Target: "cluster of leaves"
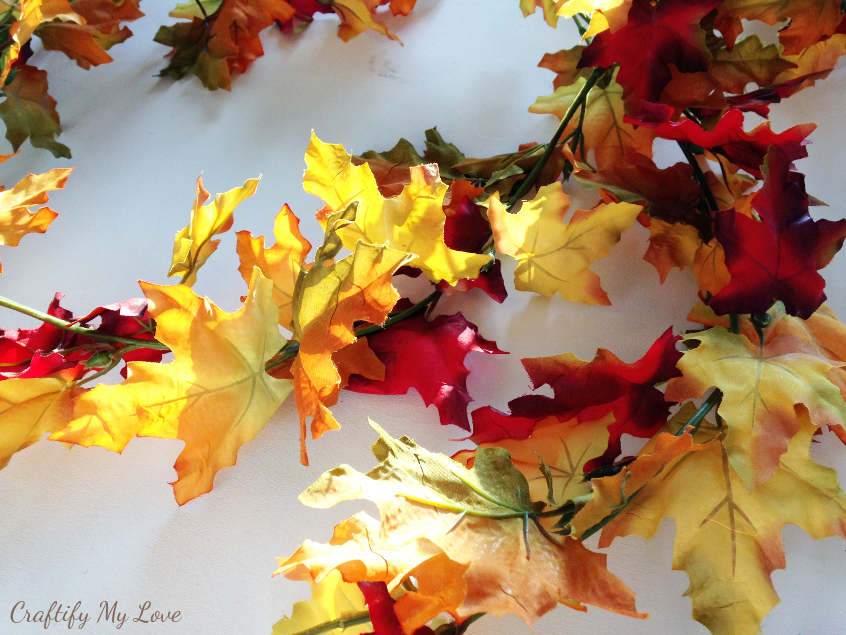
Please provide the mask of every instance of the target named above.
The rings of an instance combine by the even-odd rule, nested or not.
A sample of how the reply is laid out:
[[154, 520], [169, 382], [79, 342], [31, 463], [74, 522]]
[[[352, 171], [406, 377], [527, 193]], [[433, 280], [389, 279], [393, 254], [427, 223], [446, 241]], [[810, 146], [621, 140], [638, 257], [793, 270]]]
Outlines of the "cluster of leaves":
[[55, 100], [48, 94], [47, 73], [28, 63], [32, 54], [31, 41], [32, 35], [39, 36], [44, 49], [61, 51], [83, 69], [110, 62], [112, 58], [107, 52], [112, 46], [125, 40], [133, 34], [123, 23], [143, 17], [138, 0], [15, 0], [0, 2], [0, 88], [5, 99], [0, 105], [0, 115], [6, 126], [6, 137], [16, 151], [27, 138], [33, 146], [48, 149], [54, 156], [70, 158], [70, 149], [55, 139], [61, 128]]
[[161, 75], [178, 79], [188, 74], [195, 74], [208, 89], [229, 88], [232, 74], [244, 72], [255, 59], [263, 55], [263, 50], [259, 37], [260, 32], [275, 23], [285, 33], [300, 32], [313, 21], [315, 14], [336, 14], [339, 19], [338, 36], [346, 41], [367, 30], [373, 30], [392, 39], [397, 39], [375, 12], [380, 6], [389, 5], [392, 15], [409, 15], [417, 0], [190, 0], [179, 5], [170, 13], [171, 17], [187, 20], [170, 26], [161, 26], [154, 40], [171, 48], [168, 65], [162, 70]]
[[[135, 435], [183, 440], [176, 464], [175, 498], [181, 504], [211, 489], [215, 478], [293, 392], [299, 417], [301, 461], [308, 462], [306, 442], [340, 426], [331, 411], [342, 390], [397, 395], [414, 388], [442, 421], [466, 430], [475, 447], [448, 458], [373, 425], [377, 464], [365, 474], [345, 464], [327, 470], [299, 499], [321, 509], [358, 498], [375, 502], [380, 517], [361, 512], [337, 524], [328, 543], [307, 540], [276, 572], [312, 584], [313, 599], [276, 624], [273, 633], [358, 632], [368, 624], [377, 633], [461, 633], [482, 614], [514, 613], [530, 623], [559, 604], [583, 611], [588, 604], [640, 618], [632, 593], [582, 541], [600, 531], [600, 548], [625, 535], [653, 536], [665, 516], [676, 521], [674, 567], [687, 572], [694, 617], [715, 633], [754, 633], [778, 600], [769, 575], [786, 564], [780, 534], [785, 523], [797, 523], [815, 538], [846, 535], [846, 499], [833, 472], [808, 456], [813, 438], [846, 440], [846, 328], [826, 306], [821, 274], [846, 237], [846, 221], [814, 220], [808, 210], [816, 202], [793, 163], [806, 156], [807, 123], [777, 134], [767, 122], [745, 131], [746, 117], [767, 116], [770, 106], [827, 75], [846, 48], [841, 2], [714, 0], [523, 0], [525, 14], [540, 6], [550, 25], [560, 16], [575, 17], [586, 43], [545, 57], [540, 64], [556, 72], [555, 93], [538, 99], [531, 111], [556, 114], [561, 121], [552, 141], [489, 158], [470, 159], [431, 129], [422, 155], [404, 138], [393, 149], [354, 156], [313, 136], [306, 154], [305, 189], [325, 202], [317, 214], [325, 235], [314, 251], [287, 205], [275, 217], [273, 246], [245, 231], [237, 232], [238, 269], [248, 287], [241, 310], [227, 314], [190, 287], [232, 223], [234, 210], [259, 184], [255, 178], [211, 200], [198, 179], [190, 223], [175, 236], [170, 275], [182, 277], [177, 285], [140, 284], [145, 298], [104, 306], [74, 320], [56, 298], [44, 314], [0, 297], [0, 304], [42, 319], [40, 328], [0, 332], [0, 464], [40, 437], [121, 451]], [[488, 405], [468, 412], [466, 355], [503, 353], [460, 314], [435, 315], [440, 296], [478, 288], [499, 303], [506, 293], [498, 256], [514, 259], [514, 288], [583, 303], [611, 304], [592, 267], [638, 222], [650, 232], [645, 257], [664, 280], [672, 268], [691, 269], [700, 295], [688, 318], [700, 326], [680, 338], [669, 328], [632, 364], [601, 348], [590, 362], [569, 353], [521, 360], [534, 390], [509, 401], [507, 413]], [[39, 206], [68, 173], [55, 170], [0, 193], [0, 240], [13, 245], [28, 231], [44, 231], [56, 213]], [[598, 193], [595, 206], [573, 211], [561, 182], [571, 178]], [[655, 139], [676, 141], [683, 161], [662, 169], [651, 159]], [[401, 297], [394, 284], [397, 276], [425, 276], [431, 286], [421, 299]], [[742, 19], [782, 25], [777, 43], [742, 34]], [[249, 62], [253, 43], [214, 62], [228, 72]], [[85, 385], [124, 362], [124, 382]], [[644, 440], [636, 456], [622, 456], [622, 435]], [[229, 2], [200, 4], [204, 22]], [[272, 21], [271, 3], [252, 3], [250, 8]]]
[[[113, 61], [107, 50], [133, 35], [123, 23], [143, 17], [138, 0], [4, 0], [0, 2], [0, 93], [5, 99], [0, 105], [0, 117], [6, 125], [6, 137], [16, 152], [27, 138], [33, 146], [49, 150], [55, 157], [71, 158], [70, 148], [56, 140], [61, 128], [56, 102], [48, 93], [47, 73], [28, 63], [32, 55], [31, 37], [38, 36], [44, 49], [61, 51], [84, 69]], [[338, 36], [346, 41], [366, 30], [372, 30], [397, 40], [377, 14], [378, 7], [388, 4], [392, 15], [408, 15], [417, 0], [189, 0], [175, 7], [170, 16], [190, 21], [160, 27], [154, 40], [171, 48], [167, 65], [161, 72], [162, 76], [178, 79], [188, 74], [197, 75], [208, 89], [229, 88], [232, 74], [244, 72], [252, 62], [263, 54], [259, 33], [274, 23], [286, 33], [299, 32], [311, 22], [316, 14], [335, 13], [339, 18]]]

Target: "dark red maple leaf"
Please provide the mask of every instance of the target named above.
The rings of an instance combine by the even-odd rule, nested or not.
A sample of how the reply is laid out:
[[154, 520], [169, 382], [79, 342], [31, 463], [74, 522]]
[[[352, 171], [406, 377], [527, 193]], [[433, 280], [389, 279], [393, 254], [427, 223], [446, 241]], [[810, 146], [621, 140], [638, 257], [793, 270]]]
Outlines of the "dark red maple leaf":
[[766, 156], [765, 183], [751, 202], [761, 221], [732, 210], [720, 211], [715, 217], [715, 235], [724, 248], [731, 281], [710, 300], [710, 306], [718, 313], [765, 313], [777, 299], [783, 302], [788, 313], [806, 319], [825, 301], [824, 280], [817, 271], [826, 265], [841, 247], [846, 236], [846, 218], [838, 221], [813, 220], [808, 213], [809, 201], [802, 174], [791, 170], [793, 160], [807, 155], [805, 148], [798, 143], [773, 147]]
[[[471, 400], [465, 384], [469, 372], [464, 365], [465, 356], [472, 351], [494, 354], [504, 354], [494, 343], [480, 336], [477, 327], [465, 319], [461, 312], [451, 315], [440, 315], [429, 322], [420, 314], [392, 325], [389, 329], [367, 336], [368, 344], [385, 366], [385, 379], [381, 381], [369, 379], [354, 374], [350, 377], [347, 389], [362, 393], [392, 395], [404, 394], [413, 387], [420, 394], [426, 405], [436, 404], [442, 425], [452, 424], [470, 430], [466, 407]], [[401, 309], [409, 304], [402, 302], [396, 306]]]
[[744, 115], [740, 110], [730, 109], [724, 113], [712, 130], [706, 130], [690, 118], [679, 122], [647, 120], [643, 117], [624, 117], [628, 122], [637, 125], [646, 125], [655, 131], [658, 136], [667, 139], [690, 142], [707, 149], [712, 149], [725, 156], [733, 163], [759, 178], [764, 177], [761, 168], [765, 155], [772, 146], [781, 146], [787, 144], [800, 144], [816, 128], [816, 124], [809, 123], [796, 125], [780, 133], [775, 133], [771, 130], [769, 121], [762, 123], [749, 132], [743, 130]]
[[[48, 323], [42, 323], [38, 328], [29, 329], [0, 330], [0, 379], [13, 376], [24, 377], [37, 377], [64, 369], [77, 367], [77, 375], [82, 375], [87, 368], [104, 368], [114, 351], [124, 345], [105, 341], [82, 334], [74, 333]], [[146, 299], [136, 298], [96, 308], [83, 317], [74, 319], [72, 313], [60, 305], [64, 294], [56, 293], [47, 311], [49, 315], [90, 328], [97, 333], [154, 342], [155, 323], [148, 314]], [[142, 346], [128, 351], [121, 356], [124, 361], [140, 360], [158, 362], [164, 353], [160, 350]], [[95, 328], [90, 325], [98, 319], [99, 323]], [[120, 372], [125, 375], [125, 367]]]
[[685, 73], [707, 70], [710, 54], [705, 43], [705, 33], [699, 24], [702, 18], [720, 4], [720, 0], [663, 0], [657, 3], [650, 0], [634, 0], [625, 26], [613, 32], [607, 31], [598, 34], [583, 52], [578, 67], [595, 66], [606, 67], [616, 63], [621, 66], [616, 80], [623, 88], [630, 112], [639, 111], [641, 101], [656, 102], [672, 76], [670, 65]]
[[591, 362], [584, 361], [571, 354], [521, 360], [535, 389], [547, 384], [552, 388], [554, 396], [526, 395], [509, 401], [510, 416], [492, 409], [479, 409], [473, 413], [474, 433], [471, 438], [478, 442], [493, 442], [502, 438], [526, 438], [532, 432], [526, 421], [538, 421], [553, 415], [562, 420], [575, 417], [582, 421], [593, 421], [613, 412], [615, 421], [609, 425], [609, 444], [604, 454], [589, 461], [585, 467], [586, 472], [610, 464], [621, 452], [620, 438], [624, 433], [643, 438], [649, 438], [666, 422], [670, 405], [655, 385], [679, 375], [676, 364], [682, 354], [674, 347], [679, 338], [668, 328], [652, 345], [642, 358], [628, 365], [606, 349], [599, 349]]

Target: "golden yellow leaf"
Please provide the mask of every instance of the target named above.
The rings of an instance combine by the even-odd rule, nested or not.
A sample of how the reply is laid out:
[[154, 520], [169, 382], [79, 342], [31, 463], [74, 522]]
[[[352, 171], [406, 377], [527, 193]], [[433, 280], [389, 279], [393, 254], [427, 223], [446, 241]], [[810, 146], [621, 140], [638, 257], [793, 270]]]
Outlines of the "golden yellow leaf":
[[213, 240], [212, 236], [227, 231], [232, 225], [232, 213], [239, 204], [255, 192], [259, 179], [248, 179], [242, 186], [217, 195], [212, 203], [203, 205], [210, 195], [202, 185], [202, 178], [197, 178], [196, 191], [189, 224], [175, 235], [172, 260], [168, 276], [182, 275], [181, 283], [192, 286], [196, 280], [197, 271], [217, 248], [220, 240]]
[[823, 356], [792, 333], [774, 333], [762, 345], [756, 336], [752, 339], [718, 326], [706, 331], [689, 335], [685, 341], [698, 343], [697, 347], [686, 351], [677, 365], [684, 376], [670, 380], [666, 392], [666, 399], [679, 402], [700, 397], [713, 386], [724, 393], [718, 411], [726, 426], [724, 446], [732, 466], [747, 487], [759, 486], [771, 477], [791, 439], [799, 430], [800, 419], [799, 410], [806, 409], [814, 425], [839, 424], [846, 419], [846, 405], [838, 387], [828, 378], [829, 373], [837, 364]]
[[357, 340], [352, 325], [361, 320], [380, 325], [400, 296], [391, 284], [392, 274], [409, 259], [406, 253], [389, 247], [359, 242], [353, 254], [337, 262], [326, 259], [318, 252], [317, 260], [307, 271], [303, 271], [294, 296], [292, 309], [294, 337], [299, 343], [299, 351], [291, 369], [301, 428], [301, 461], [306, 465], [308, 461], [305, 442], [307, 418], [311, 417], [311, 435], [315, 440], [328, 430], [338, 429], [339, 425], [327, 407], [335, 403], [341, 386], [341, 376], [331, 355]]
[[0, 469], [6, 466], [14, 453], [25, 448], [41, 439], [45, 434], [53, 432], [63, 427], [70, 419], [72, 407], [72, 399], [84, 390], [75, 386], [70, 375], [62, 372], [47, 377], [27, 378], [11, 378], [0, 381]]
[[[622, 98], [623, 88], [612, 79], [604, 86], [594, 86], [588, 94], [585, 103], [585, 114], [583, 128], [585, 150], [594, 152], [593, 160], [598, 169], [611, 168], [623, 161], [627, 152], [636, 152], [647, 157], [652, 157], [652, 145], [655, 135], [649, 127], [645, 126], [636, 127], [624, 121], [625, 110]], [[573, 83], [566, 86], [559, 86], [552, 95], [538, 97], [534, 104], [529, 108], [530, 112], [541, 114], [553, 114], [561, 120], [587, 81], [584, 77], [579, 77]], [[565, 134], [573, 131], [579, 125], [580, 117], [574, 117], [569, 124]], [[577, 153], [578, 158], [582, 159], [581, 154]], [[586, 155], [585, 160], [592, 159]]]
[[329, 210], [335, 212], [345, 209], [354, 202], [358, 205], [353, 221], [338, 227], [338, 235], [347, 249], [354, 250], [359, 240], [375, 244], [384, 244], [413, 255], [408, 264], [421, 269], [435, 283], [443, 280], [453, 285], [463, 278], [477, 278], [481, 268], [490, 262], [489, 256], [450, 249], [444, 242], [444, 229], [446, 214], [443, 209], [444, 196], [449, 188], [440, 180], [436, 164], [411, 168], [411, 180], [398, 196], [386, 199], [381, 194], [368, 164], [352, 165], [350, 156], [341, 145], [324, 144], [314, 133], [306, 155], [307, 170], [304, 179], [304, 189], [324, 200]]
[[619, 241], [622, 232], [633, 224], [643, 206], [627, 203], [601, 204], [591, 210], [577, 210], [567, 224], [565, 219], [569, 206], [569, 198], [563, 191], [558, 182], [540, 188], [534, 199], [524, 203], [517, 214], [507, 213], [497, 193], [489, 200], [488, 216], [494, 236], [497, 251], [514, 257], [519, 263], [515, 273], [516, 289], [532, 291], [548, 296], [558, 292], [568, 300], [592, 304], [611, 304], [600, 285], [599, 277], [588, 268], [593, 262], [607, 255], [613, 245]]
[[273, 299], [279, 310], [279, 324], [291, 330], [292, 307], [294, 288], [305, 257], [311, 249], [311, 245], [302, 235], [299, 230], [299, 221], [286, 204], [276, 216], [274, 227], [275, 244], [269, 248], [265, 248], [263, 237], [253, 238], [248, 231], [238, 231], [236, 247], [240, 263], [238, 269], [247, 284], [252, 276], [253, 267], [258, 266], [264, 275], [273, 282]]
[[[36, 211], [30, 211], [32, 207], [46, 203], [48, 199], [47, 191], [63, 188], [72, 169], [57, 168], [38, 175], [31, 174], [20, 181], [10, 190], [0, 191], [0, 245], [16, 246], [24, 235], [30, 233], [44, 233], [50, 224], [58, 214], [48, 207], [42, 207]], [[2, 265], [0, 265], [0, 273], [2, 273]]]
[[634, 535], [651, 539], [666, 516], [674, 519], [676, 524], [673, 569], [685, 571], [691, 582], [685, 594], [691, 597], [694, 617], [716, 634], [743, 635], [759, 632], [761, 620], [779, 600], [769, 578], [773, 570], [786, 567], [781, 536], [785, 523], [797, 524], [815, 539], [831, 536], [846, 537], [846, 497], [841, 491], [834, 471], [811, 460], [807, 452], [815, 427], [803, 415], [796, 435], [792, 438], [771, 478], [754, 490], [748, 490], [731, 465], [724, 437], [711, 426], [701, 429], [696, 438], [707, 443], [694, 443], [690, 435], [660, 434], [643, 449], [636, 460], [617, 475], [593, 480], [594, 498], [572, 521], [579, 534], [618, 513], [603, 529], [599, 547], [607, 547], [618, 536]]
[[244, 307], [233, 313], [226, 313], [205, 298], [198, 296], [186, 285], [161, 286], [142, 282], [150, 314], [156, 321], [156, 339], [169, 346], [175, 355], [173, 363], [128, 362], [128, 378], [120, 386], [99, 385], [76, 400], [73, 421], [50, 438], [85, 445], [97, 445], [119, 452], [134, 435], [181, 439], [186, 445], [174, 464], [179, 478], [173, 483], [176, 500], [180, 504], [211, 490], [216, 471], [236, 463], [238, 449], [258, 433], [292, 389], [291, 381], [272, 377], [265, 372], [265, 363], [285, 343], [277, 324], [278, 311], [272, 299], [272, 283], [255, 269]]
[[536, 508], [528, 496], [528, 482], [513, 466], [506, 450], [484, 447], [477, 452], [472, 471], [443, 455], [427, 451], [406, 437], [394, 439], [371, 422], [381, 436], [372, 449], [380, 463], [365, 475], [344, 464], [324, 473], [299, 499], [307, 505], [324, 508], [343, 501], [364, 498], [374, 501], [380, 509], [380, 522], [362, 513], [336, 526], [332, 541], [327, 545], [306, 541], [289, 559], [280, 561], [278, 572], [296, 578], [310, 576], [316, 579], [337, 568], [348, 582], [372, 578], [384, 581], [393, 589], [413, 571], [422, 588], [425, 578], [436, 573], [418, 566], [441, 554], [464, 569], [466, 596], [448, 610], [461, 620], [476, 612], [514, 613], [530, 623], [561, 602], [584, 611], [584, 602], [632, 616], [641, 616], [636, 612], [631, 592], [605, 569], [605, 556], [587, 551], [578, 540], [546, 536], [524, 517]]

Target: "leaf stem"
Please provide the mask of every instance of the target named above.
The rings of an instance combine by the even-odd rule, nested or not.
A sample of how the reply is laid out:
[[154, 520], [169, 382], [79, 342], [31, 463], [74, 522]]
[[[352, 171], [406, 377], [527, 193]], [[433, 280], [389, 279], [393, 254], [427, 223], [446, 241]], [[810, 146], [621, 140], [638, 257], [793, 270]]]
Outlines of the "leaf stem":
[[511, 207], [533, 186], [555, 149], [561, 136], [578, 110], [582, 108], [590, 91], [605, 71], [604, 68], [596, 67], [592, 72], [566, 112], [553, 136], [547, 144], [545, 152], [529, 173], [509, 200], [507, 207]]
[[352, 626], [371, 622], [371, 618], [369, 610], [365, 610], [327, 622], [322, 623], [292, 634], [293, 635], [316, 635], [338, 629], [341, 630]]
[[70, 332], [106, 342], [125, 344], [166, 351], [170, 351], [169, 347], [162, 343], [155, 340], [145, 340], [119, 336], [102, 333], [94, 329], [79, 325], [48, 314], [44, 312], [28, 307], [6, 297], [0, 295], [0, 305]]
[[699, 408], [681, 428], [675, 434], [675, 436], [682, 436], [688, 429], [693, 428], [694, 434], [701, 423], [714, 406], [718, 405], [723, 397], [722, 393], [719, 389], [715, 388], [714, 389], [703, 404]]
[[715, 212], [719, 210], [719, 206], [704, 173], [694, 155], [690, 143], [683, 141], [676, 141], [684, 154], [693, 171], [694, 177], [702, 188], [703, 196], [709, 212]]

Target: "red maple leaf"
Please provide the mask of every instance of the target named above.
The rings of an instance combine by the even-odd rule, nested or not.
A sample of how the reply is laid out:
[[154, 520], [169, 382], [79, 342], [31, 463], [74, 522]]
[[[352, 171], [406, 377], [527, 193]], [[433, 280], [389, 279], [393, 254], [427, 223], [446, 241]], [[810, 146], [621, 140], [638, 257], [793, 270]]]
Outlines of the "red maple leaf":
[[707, 130], [689, 118], [680, 122], [646, 120], [642, 118], [626, 117], [627, 122], [639, 125], [645, 125], [653, 129], [659, 137], [680, 141], [687, 141], [722, 154], [735, 164], [759, 178], [763, 177], [761, 170], [764, 158], [770, 147], [791, 144], [799, 144], [816, 128], [815, 124], [798, 124], [781, 133], [775, 133], [771, 130], [769, 121], [762, 123], [749, 132], [743, 130], [744, 115], [740, 110], [729, 109], [719, 120], [713, 129]]
[[[467, 390], [466, 381], [469, 372], [464, 365], [465, 356], [472, 351], [494, 354], [504, 354], [494, 343], [480, 336], [477, 327], [465, 319], [461, 312], [451, 315], [441, 315], [428, 322], [421, 314], [392, 325], [389, 329], [367, 336], [369, 346], [385, 366], [385, 379], [381, 381], [369, 379], [354, 374], [350, 377], [348, 389], [362, 393], [390, 395], [405, 394], [411, 388], [416, 389], [427, 406], [433, 404], [437, 407], [442, 425], [452, 424], [470, 430], [466, 406], [472, 400]], [[402, 302], [396, 306], [401, 309], [409, 304]]]
[[621, 67], [616, 81], [624, 87], [624, 95], [632, 112], [639, 111], [641, 101], [656, 102], [672, 76], [670, 65], [685, 73], [707, 70], [710, 54], [705, 43], [705, 33], [699, 24], [701, 19], [720, 4], [720, 0], [663, 0], [657, 3], [650, 0], [634, 0], [625, 26], [613, 32], [608, 31], [598, 34], [582, 54], [578, 67], [594, 66], [607, 67], [617, 62]]
[[[75, 368], [80, 377], [88, 369], [102, 368], [107, 364], [110, 354], [123, 345], [118, 343], [105, 342], [94, 337], [72, 332], [44, 322], [38, 328], [28, 329], [0, 330], [0, 379], [11, 377], [38, 377], [67, 368]], [[155, 323], [148, 314], [146, 299], [136, 298], [96, 308], [83, 317], [74, 319], [72, 313], [59, 304], [64, 294], [56, 293], [47, 311], [49, 315], [93, 329], [97, 333], [135, 339], [143, 341], [154, 341]], [[140, 360], [158, 362], [164, 353], [160, 350], [146, 347], [142, 345], [121, 355], [124, 361]], [[125, 375], [125, 365], [120, 372]], [[99, 319], [99, 324], [92, 326]]]
[[510, 416], [491, 409], [480, 409], [473, 412], [474, 433], [471, 438], [478, 442], [492, 442], [504, 438], [527, 438], [533, 429], [526, 423], [554, 416], [562, 420], [576, 417], [582, 421], [594, 421], [612, 412], [616, 421], [609, 425], [609, 443], [605, 454], [586, 463], [586, 472], [612, 463], [621, 451], [620, 439], [624, 433], [647, 439], [666, 422], [670, 405], [655, 385], [680, 374], [675, 365], [682, 354], [674, 347], [679, 338], [668, 328], [652, 345], [642, 358], [628, 365], [606, 349], [599, 349], [592, 362], [583, 361], [571, 354], [521, 360], [535, 389], [547, 384], [552, 388], [554, 396], [524, 395], [509, 402]]
[[752, 206], [758, 214], [760, 222], [732, 209], [720, 212], [715, 216], [715, 235], [725, 249], [726, 263], [732, 277], [730, 283], [711, 299], [710, 306], [718, 313], [765, 313], [776, 300], [782, 300], [788, 313], [806, 319], [825, 301], [824, 280], [817, 271], [826, 265], [840, 248], [846, 236], [846, 218], [838, 221], [813, 220], [808, 213], [809, 201], [802, 174], [791, 170], [793, 160], [807, 155], [804, 147], [797, 143], [772, 147], [766, 158], [766, 178], [763, 186], [752, 200]]

